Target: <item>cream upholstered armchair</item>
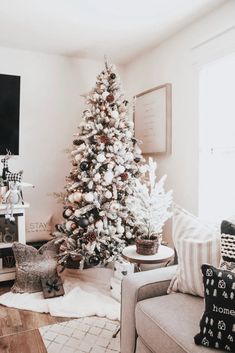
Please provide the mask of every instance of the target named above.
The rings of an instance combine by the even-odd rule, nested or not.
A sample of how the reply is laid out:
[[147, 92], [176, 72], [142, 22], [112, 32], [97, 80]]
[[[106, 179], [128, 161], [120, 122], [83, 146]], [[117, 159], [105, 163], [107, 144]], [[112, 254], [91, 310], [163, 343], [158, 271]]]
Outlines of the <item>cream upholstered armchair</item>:
[[[121, 331], [121, 353], [212, 353], [213, 349], [195, 345], [194, 340], [194, 336], [199, 330], [199, 322], [204, 309], [204, 302], [203, 298], [192, 295], [180, 293], [174, 293], [166, 295], [169, 284], [176, 271], [176, 265], [157, 269], [133, 274], [128, 276], [123, 280], [122, 287]], [[213, 352], [223, 352], [217, 349]]]

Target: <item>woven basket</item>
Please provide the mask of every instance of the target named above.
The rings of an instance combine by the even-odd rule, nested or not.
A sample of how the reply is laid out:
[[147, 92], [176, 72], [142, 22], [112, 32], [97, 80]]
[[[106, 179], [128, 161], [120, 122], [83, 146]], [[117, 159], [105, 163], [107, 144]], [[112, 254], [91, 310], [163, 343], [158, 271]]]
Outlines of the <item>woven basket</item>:
[[158, 252], [159, 244], [159, 239], [157, 236], [153, 236], [149, 239], [146, 239], [142, 237], [137, 237], [135, 241], [136, 241], [136, 252], [141, 255], [153, 255], [157, 253]]

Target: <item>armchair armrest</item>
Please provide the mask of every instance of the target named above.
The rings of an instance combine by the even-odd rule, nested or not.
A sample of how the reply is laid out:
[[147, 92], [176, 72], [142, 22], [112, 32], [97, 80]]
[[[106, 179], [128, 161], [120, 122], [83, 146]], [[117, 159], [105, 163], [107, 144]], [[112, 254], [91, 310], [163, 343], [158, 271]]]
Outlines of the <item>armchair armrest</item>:
[[138, 301], [139, 301], [153, 297], [167, 294], [167, 290], [169, 285], [172, 278], [175, 274], [177, 266], [173, 266], [165, 267], [159, 269], [141, 272], [130, 275], [123, 279], [122, 284], [121, 309], [121, 353], [134, 353], [135, 351], [136, 338], [135, 319], [135, 307]]

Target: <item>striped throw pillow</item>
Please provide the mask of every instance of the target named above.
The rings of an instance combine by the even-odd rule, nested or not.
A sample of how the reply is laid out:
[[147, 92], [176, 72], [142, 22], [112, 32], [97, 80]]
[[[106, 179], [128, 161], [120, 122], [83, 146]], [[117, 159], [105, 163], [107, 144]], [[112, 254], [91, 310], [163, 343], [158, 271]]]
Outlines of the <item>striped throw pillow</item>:
[[175, 292], [181, 292], [204, 297], [204, 290], [201, 272], [201, 266], [206, 263], [218, 267], [220, 262], [220, 237], [219, 230], [216, 226], [209, 225], [175, 204], [173, 214], [173, 240], [178, 256], [178, 266], [176, 275], [172, 280], [167, 293], [174, 291]]
[[235, 225], [233, 222], [227, 221], [224, 220], [221, 224], [221, 260], [220, 267], [221, 269], [230, 271], [235, 272]]

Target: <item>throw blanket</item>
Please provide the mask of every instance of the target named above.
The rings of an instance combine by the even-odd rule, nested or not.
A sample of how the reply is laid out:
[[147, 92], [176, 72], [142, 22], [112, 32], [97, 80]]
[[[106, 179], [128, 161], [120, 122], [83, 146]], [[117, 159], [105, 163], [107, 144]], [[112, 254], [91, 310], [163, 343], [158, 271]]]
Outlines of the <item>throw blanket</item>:
[[119, 320], [120, 316], [120, 304], [110, 296], [110, 279], [112, 275], [112, 270], [103, 268], [95, 268], [81, 271], [79, 270], [67, 270], [62, 275], [63, 283], [65, 292], [65, 296], [48, 299], [44, 299], [42, 292], [34, 293], [25, 293], [21, 294], [9, 292], [0, 296], [0, 304], [11, 307], [45, 313], [49, 313], [53, 316], [68, 317], [76, 317], [95, 316], [106, 317], [112, 320]]

